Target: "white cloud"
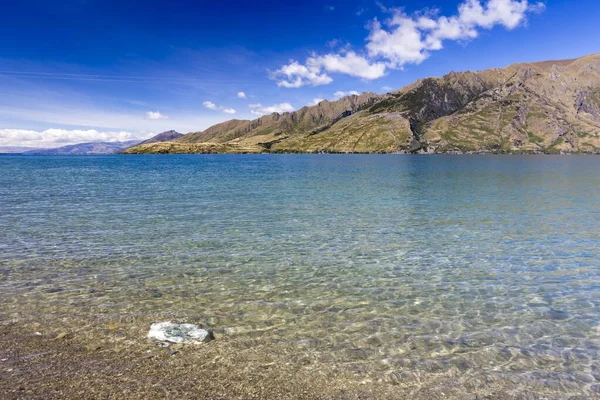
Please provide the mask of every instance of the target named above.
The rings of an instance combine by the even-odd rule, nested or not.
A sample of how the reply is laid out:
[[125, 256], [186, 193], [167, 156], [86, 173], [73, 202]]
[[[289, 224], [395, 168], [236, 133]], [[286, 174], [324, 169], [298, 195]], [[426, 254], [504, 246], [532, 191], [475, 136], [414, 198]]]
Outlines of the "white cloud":
[[527, 0], [466, 0], [458, 6], [457, 14], [449, 16], [440, 16], [437, 11], [423, 11], [410, 15], [399, 9], [390, 9], [380, 6], [384, 12], [392, 13], [391, 18], [383, 23], [375, 19], [368, 25], [369, 33], [366, 39], [366, 45], [363, 55], [348, 49], [323, 55], [312, 54], [303, 65], [294, 59], [271, 74], [271, 78], [277, 81], [278, 87], [297, 88], [308, 85], [317, 86], [331, 83], [333, 79], [330, 74], [338, 73], [373, 81], [384, 76], [388, 70], [400, 69], [407, 64], [419, 64], [428, 58], [432, 51], [441, 50], [445, 41], [467, 41], [478, 37], [480, 30], [501, 26], [510, 31], [525, 24], [529, 13], [538, 13], [546, 10], [543, 2], [531, 3]]
[[498, 24], [503, 25], [509, 29], [513, 29], [519, 25], [524, 19], [529, 6], [527, 1], [509, 0], [490, 0], [485, 7], [477, 0], [468, 0], [459, 6], [459, 12], [458, 19], [461, 25], [469, 27], [474, 27], [479, 26], [488, 29]]
[[380, 88], [382, 89], [380, 90], [386, 91], [384, 92], [389, 92], [395, 89], [389, 86], [384, 86]]
[[349, 51], [344, 54], [328, 54], [316, 57], [311, 57], [307, 60], [307, 64], [315, 68], [319, 68], [331, 73], [340, 73], [369, 80], [377, 79], [385, 75], [385, 64], [380, 62], [372, 62], [352, 51]]
[[146, 113], [146, 118], [149, 120], [164, 120], [169, 119], [169, 117], [160, 113], [159, 111], [149, 111], [147, 112]]
[[438, 16], [437, 12], [421, 13], [413, 15], [409, 15], [399, 10], [392, 10], [393, 15], [384, 28], [379, 21], [374, 20], [370, 27], [370, 33], [367, 39], [367, 50], [370, 58], [382, 58], [388, 61], [389, 68], [400, 68], [407, 63], [419, 64], [430, 56], [431, 51], [443, 49], [443, 42], [447, 40], [458, 41], [470, 40], [478, 37], [480, 29], [490, 29], [496, 26], [502, 26], [508, 30], [512, 30], [525, 23], [527, 14], [533, 12], [541, 12], [546, 7], [541, 3], [530, 4], [527, 0], [489, 0], [483, 4], [480, 0], [467, 0], [458, 6], [458, 14], [450, 16]]
[[322, 98], [313, 98], [311, 102], [306, 105], [311, 106], [313, 106], [319, 104], [320, 102], [326, 100]]
[[45, 148], [58, 147], [71, 144], [99, 141], [106, 142], [117, 142], [138, 139], [143, 139], [151, 136], [153, 134], [135, 134], [127, 131], [105, 132], [100, 132], [94, 129], [84, 130], [48, 129], [40, 131], [21, 129], [0, 129], [0, 146], [23, 146], [37, 148]]
[[379, 21], [375, 20], [371, 25], [371, 31], [367, 39], [367, 50], [370, 56], [374, 58], [380, 57], [387, 60], [388, 67], [395, 68], [399, 67], [408, 62], [418, 64], [425, 60], [428, 55], [423, 52], [425, 46], [416, 22], [407, 16], [400, 14], [396, 14], [389, 23], [391, 30], [384, 29]]
[[264, 106], [259, 103], [257, 104], [250, 104], [249, 107], [252, 114], [259, 115], [265, 115], [275, 113], [280, 113], [290, 112], [294, 111], [294, 107], [291, 104], [287, 103], [276, 104], [271, 106]]
[[290, 60], [289, 64], [286, 65], [271, 74], [272, 78], [277, 80], [277, 84], [279, 87], [292, 88], [298, 88], [307, 85], [315, 86], [324, 85], [332, 82], [332, 78], [325, 73], [321, 71], [321, 68], [317, 66], [307, 66], [299, 64], [296, 60]]
[[247, 94], [246, 96], [245, 92], [241, 91], [237, 93], [237, 97], [241, 99], [245, 99], [247, 98]]
[[359, 92], [357, 91], [352, 90], [350, 91], [336, 91], [334, 94], [334, 98], [336, 99], [340, 99], [347, 96], [354, 95], [359, 95]]
[[228, 114], [235, 114], [236, 110], [232, 108], [220, 106], [218, 106], [214, 103], [210, 101], [205, 101], [202, 103], [205, 108], [215, 111], [221, 111]]
[[327, 73], [341, 73], [368, 80], [376, 79], [385, 75], [386, 64], [379, 62], [372, 62], [352, 51], [346, 51], [342, 54], [331, 53], [320, 56], [314, 55], [307, 59], [305, 65], [300, 64], [294, 60], [273, 73], [271, 77], [276, 80], [278, 86], [288, 88], [297, 88], [308, 85], [317, 86], [328, 84], [334, 80]]
[[210, 101], [205, 101], [202, 103], [205, 108], [213, 110], [218, 110], [218, 108], [215, 104]]

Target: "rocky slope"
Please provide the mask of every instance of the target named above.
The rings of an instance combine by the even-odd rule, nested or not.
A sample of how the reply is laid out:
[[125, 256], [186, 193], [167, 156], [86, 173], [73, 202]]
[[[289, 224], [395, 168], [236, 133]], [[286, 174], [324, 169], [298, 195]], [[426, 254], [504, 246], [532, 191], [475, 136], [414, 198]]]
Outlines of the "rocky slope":
[[423, 79], [397, 91], [383, 95], [365, 93], [358, 96], [350, 96], [334, 102], [327, 101], [289, 113], [267, 115], [252, 121], [232, 120], [211, 127], [201, 132], [194, 132], [164, 143], [144, 144], [128, 149], [127, 153], [232, 153], [255, 152], [391, 152], [414, 153], [600, 153], [600, 55], [590, 55], [579, 59], [516, 64], [505, 68], [474, 72], [450, 73], [440, 78]]

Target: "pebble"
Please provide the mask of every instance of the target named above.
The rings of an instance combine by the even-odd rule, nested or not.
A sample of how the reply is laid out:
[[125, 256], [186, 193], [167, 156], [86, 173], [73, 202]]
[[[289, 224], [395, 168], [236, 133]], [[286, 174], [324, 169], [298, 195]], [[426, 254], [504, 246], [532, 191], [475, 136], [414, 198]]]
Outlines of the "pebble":
[[235, 335], [237, 332], [236, 328], [230, 327], [223, 329], [224, 334], [227, 335], [232, 336], [230, 335]]

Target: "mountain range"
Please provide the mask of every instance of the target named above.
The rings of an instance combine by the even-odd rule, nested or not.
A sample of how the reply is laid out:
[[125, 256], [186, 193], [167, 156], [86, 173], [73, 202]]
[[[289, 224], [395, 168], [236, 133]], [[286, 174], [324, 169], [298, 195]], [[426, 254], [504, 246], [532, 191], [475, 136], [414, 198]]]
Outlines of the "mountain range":
[[141, 145], [173, 140], [184, 135], [172, 130], [160, 133], [144, 141], [136, 140], [117, 142], [91, 142], [69, 145], [56, 148], [39, 149], [17, 148], [5, 148], [12, 153], [18, 153], [28, 155], [94, 155], [115, 154], [123, 151], [135, 145]]
[[401, 89], [384, 94], [366, 93], [345, 97], [337, 101], [324, 100], [313, 106], [307, 106], [293, 112], [266, 115], [254, 120], [232, 120], [215, 125], [203, 131], [190, 133], [161, 142], [139, 144], [123, 151], [127, 153], [223, 153], [294, 152], [311, 153], [331, 152], [398, 153], [600, 153], [600, 53], [576, 59], [515, 64], [507, 67], [473, 72], [452, 72], [442, 77], [421, 79]]
[[131, 140], [133, 141], [115, 142], [92, 142], [69, 145], [56, 148], [38, 149], [22, 152], [22, 154], [29, 155], [93, 155], [114, 154], [139, 143], [139, 140]]

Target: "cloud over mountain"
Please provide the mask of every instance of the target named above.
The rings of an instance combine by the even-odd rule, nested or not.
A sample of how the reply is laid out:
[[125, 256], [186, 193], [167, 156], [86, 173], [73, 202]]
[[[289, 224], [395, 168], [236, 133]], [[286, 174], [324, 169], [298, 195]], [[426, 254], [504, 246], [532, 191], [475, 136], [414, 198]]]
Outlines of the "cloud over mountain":
[[351, 91], [337, 91], [334, 93], [334, 97], [336, 100], [347, 96], [354, 95], [359, 95], [359, 92], [354, 90], [349, 90]]
[[531, 3], [527, 0], [489, 0], [483, 3], [479, 0], [467, 0], [460, 4], [455, 15], [447, 16], [439, 15], [439, 10], [426, 10], [409, 15], [400, 9], [384, 9], [392, 15], [383, 23], [377, 19], [370, 21], [367, 26], [369, 33], [366, 39], [365, 49], [360, 53], [345, 48], [339, 52], [320, 55], [314, 53], [302, 64], [295, 59], [270, 74], [271, 78], [275, 80], [278, 86], [288, 88], [298, 88], [304, 86], [318, 86], [331, 83], [333, 79], [330, 74], [342, 74], [367, 80], [373, 80], [385, 76], [388, 71], [400, 69], [407, 64], [418, 64], [429, 58], [432, 51], [441, 50], [445, 41], [467, 41], [477, 38], [481, 29], [491, 29], [499, 25], [510, 31], [524, 24], [529, 13], [538, 13], [544, 11], [545, 6], [542, 2]]
[[257, 104], [250, 104], [249, 107], [252, 114], [259, 115], [265, 115], [275, 113], [279, 113], [290, 112], [294, 111], [294, 107], [288, 103], [275, 104], [271, 106], [264, 106], [259, 103]]

